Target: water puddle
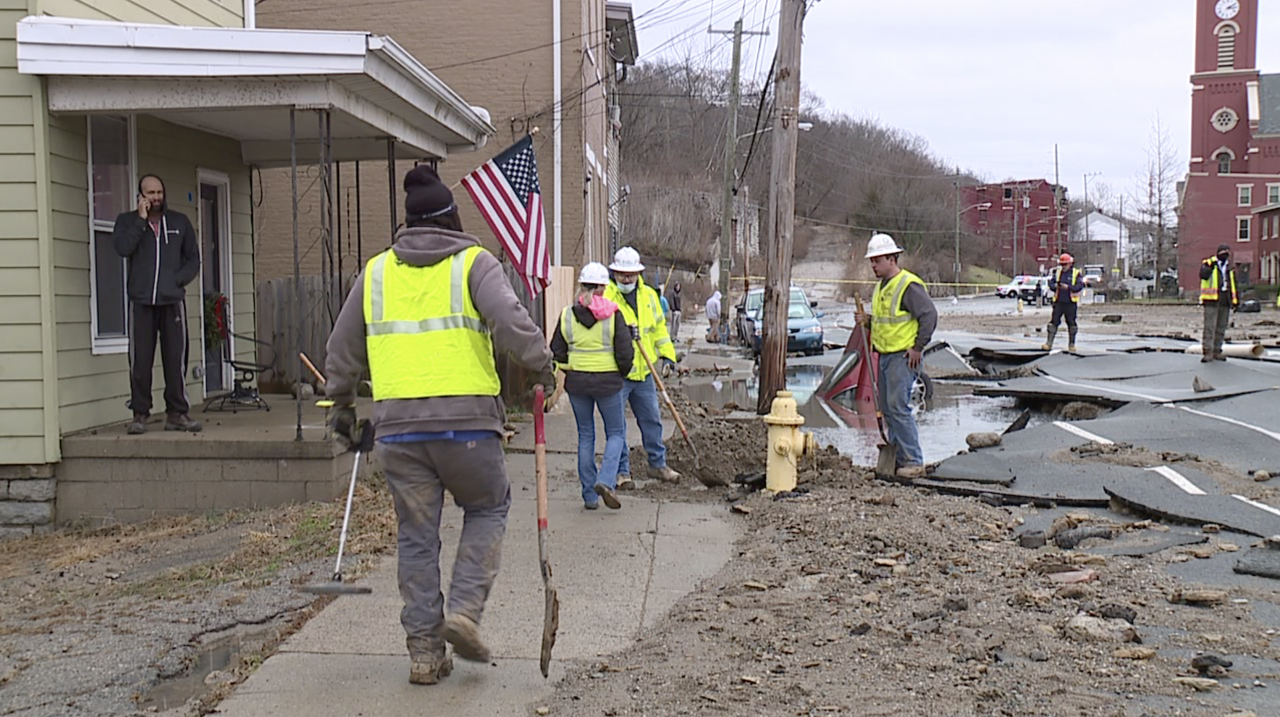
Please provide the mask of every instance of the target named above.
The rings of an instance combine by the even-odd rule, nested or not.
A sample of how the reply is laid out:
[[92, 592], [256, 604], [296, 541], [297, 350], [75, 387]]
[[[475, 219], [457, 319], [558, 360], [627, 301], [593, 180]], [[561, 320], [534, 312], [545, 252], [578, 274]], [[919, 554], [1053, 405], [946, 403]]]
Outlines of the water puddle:
[[195, 655], [190, 667], [182, 674], [163, 679], [139, 701], [139, 709], [144, 712], [176, 709], [221, 684], [230, 681], [230, 673], [243, 663], [260, 661], [265, 650], [281, 639], [283, 627], [270, 627], [254, 626], [255, 630], [239, 629], [201, 646]]
[[[926, 462], [938, 462], [968, 448], [965, 437], [971, 433], [985, 431], [1001, 432], [1021, 414], [1015, 399], [974, 396], [971, 384], [935, 382], [933, 398], [916, 415], [922, 449]], [[875, 465], [880, 438], [873, 415], [861, 416], [852, 402], [828, 401], [816, 396], [815, 392], [829, 368], [821, 366], [801, 365], [787, 368], [787, 388], [794, 393], [801, 414], [806, 420], [804, 430], [813, 432], [820, 445], [832, 445], [858, 465]], [[730, 402], [750, 411], [756, 404], [758, 380], [754, 377], [685, 385], [683, 390], [690, 399], [721, 406]]]

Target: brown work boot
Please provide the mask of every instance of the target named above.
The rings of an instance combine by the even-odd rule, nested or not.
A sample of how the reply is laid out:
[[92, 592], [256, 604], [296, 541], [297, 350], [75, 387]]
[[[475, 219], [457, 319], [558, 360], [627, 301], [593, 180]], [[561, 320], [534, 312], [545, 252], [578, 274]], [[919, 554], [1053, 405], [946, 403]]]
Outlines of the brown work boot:
[[133, 418], [127, 426], [127, 434], [132, 435], [137, 435], [144, 434], [147, 430], [147, 425], [148, 414], [134, 414]]
[[1217, 352], [1213, 357], [1214, 360], [1221, 361], [1226, 361], [1227, 359], [1226, 355], [1222, 352]]
[[898, 479], [911, 480], [922, 478], [927, 474], [923, 465], [905, 465], [899, 467], [895, 474]]
[[1208, 354], [1204, 354], [1200, 360], [1201, 363], [1209, 363], [1214, 360], [1212, 356]]
[[673, 483], [679, 482], [683, 475], [667, 466], [659, 467], [649, 466], [647, 471], [650, 478], [656, 479], [664, 482]]
[[447, 656], [444, 642], [416, 640], [410, 637], [407, 641], [411, 661], [409, 682], [413, 684], [426, 685], [434, 685], [451, 673], [453, 665], [451, 659]]
[[602, 483], [597, 483], [594, 487], [594, 491], [605, 505], [612, 510], [616, 510], [621, 508], [621, 504], [612, 489]]
[[201, 432], [202, 428], [202, 424], [192, 419], [186, 414], [169, 414], [166, 420], [165, 431]]
[[622, 491], [630, 491], [635, 489], [635, 484], [631, 477], [626, 474], [618, 475], [617, 482], [617, 490]]
[[489, 649], [480, 639], [478, 624], [473, 620], [465, 616], [454, 614], [445, 618], [445, 640], [453, 646], [455, 655], [469, 661], [486, 663], [491, 660], [491, 653]]

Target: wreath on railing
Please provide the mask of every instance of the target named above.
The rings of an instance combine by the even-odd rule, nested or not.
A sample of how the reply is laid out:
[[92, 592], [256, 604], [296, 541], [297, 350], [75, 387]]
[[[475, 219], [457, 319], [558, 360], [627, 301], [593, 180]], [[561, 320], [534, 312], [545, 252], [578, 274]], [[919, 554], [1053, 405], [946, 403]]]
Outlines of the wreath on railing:
[[206, 296], [204, 302], [204, 323], [206, 348], [217, 349], [221, 347], [229, 332], [226, 314], [228, 299], [223, 293], [215, 293]]

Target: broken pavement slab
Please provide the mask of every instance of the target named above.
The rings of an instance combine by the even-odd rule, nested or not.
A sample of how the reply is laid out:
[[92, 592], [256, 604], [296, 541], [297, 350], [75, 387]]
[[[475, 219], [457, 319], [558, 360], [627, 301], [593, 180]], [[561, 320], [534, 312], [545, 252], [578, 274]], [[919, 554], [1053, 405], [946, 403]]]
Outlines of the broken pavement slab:
[[[1108, 495], [1127, 508], [1165, 520], [1196, 525], [1211, 523], [1220, 525], [1224, 528], [1261, 537], [1280, 533], [1280, 509], [1239, 496], [1208, 493], [1192, 494], [1170, 481], [1163, 480], [1153, 473], [1150, 480], [1108, 485], [1105, 489]], [[1204, 474], [1179, 467], [1180, 474], [1195, 486], [1209, 486], [1213, 482]]]
[[1236, 573], [1276, 579], [1280, 580], [1280, 548], [1262, 546], [1251, 548], [1242, 554], [1233, 569]]

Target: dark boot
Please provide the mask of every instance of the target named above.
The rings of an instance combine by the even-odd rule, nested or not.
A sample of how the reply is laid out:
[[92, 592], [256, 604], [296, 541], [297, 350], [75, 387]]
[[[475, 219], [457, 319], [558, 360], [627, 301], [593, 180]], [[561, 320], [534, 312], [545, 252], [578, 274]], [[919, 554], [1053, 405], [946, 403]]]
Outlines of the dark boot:
[[1046, 340], [1041, 349], [1045, 351], [1050, 351], [1052, 348], [1055, 340], [1058, 327], [1051, 324], [1047, 326], [1046, 333]]
[[146, 423], [148, 418], [147, 414], [134, 414], [133, 418], [126, 428], [129, 435], [138, 435], [143, 434], [147, 431], [147, 427]]
[[169, 414], [166, 421], [165, 430], [168, 431], [200, 432], [202, 429], [202, 424], [192, 419], [186, 414]]
[[409, 680], [411, 684], [426, 685], [434, 685], [451, 673], [453, 665], [452, 660], [447, 656], [444, 643], [437, 641], [417, 640], [411, 638], [407, 640], [410, 656], [410, 673]]
[[1075, 352], [1076, 348], [1076, 343], [1077, 327], [1068, 327], [1069, 337], [1069, 341], [1068, 352]]

